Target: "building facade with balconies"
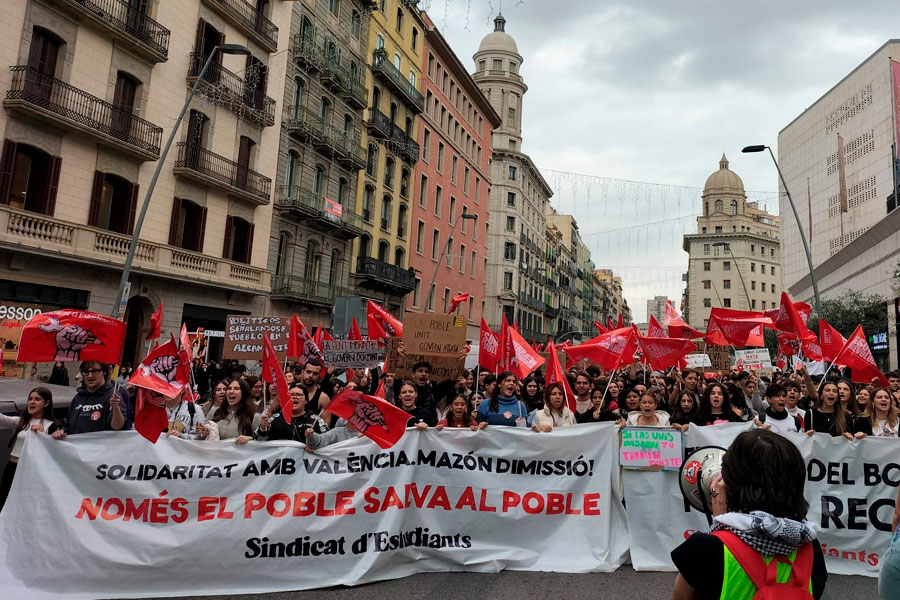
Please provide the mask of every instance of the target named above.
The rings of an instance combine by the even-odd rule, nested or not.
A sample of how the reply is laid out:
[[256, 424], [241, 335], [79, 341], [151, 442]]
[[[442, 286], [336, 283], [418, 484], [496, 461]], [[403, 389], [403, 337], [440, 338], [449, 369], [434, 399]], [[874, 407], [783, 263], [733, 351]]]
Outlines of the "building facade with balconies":
[[[150, 314], [161, 301], [165, 304], [163, 330], [176, 332], [182, 322], [214, 332], [224, 330], [226, 314], [261, 313], [271, 286], [266, 253], [254, 240], [268, 242], [280, 119], [270, 95], [280, 96], [284, 73], [269, 72], [269, 57], [287, 37], [291, 4], [229, 0], [198, 0], [135, 2], [123, 0], [24, 0], [5, 4], [0, 18], [3, 103], [0, 120], [3, 149], [0, 158], [0, 298], [5, 303], [40, 305], [44, 310], [72, 306], [111, 315], [121, 272], [144, 195], [167, 137], [190, 89], [214, 47], [224, 42], [245, 45], [250, 55], [217, 55], [200, 80], [199, 90], [163, 166], [147, 211], [135, 256], [126, 311], [127, 333], [123, 362], [137, 361]], [[222, 345], [211, 332], [210, 357], [215, 359]]]
[[[487, 257], [486, 240], [489, 226], [488, 195], [490, 187], [491, 131], [500, 124], [500, 118], [481, 92], [466, 69], [427, 15], [423, 14], [426, 25], [422, 70], [425, 105], [419, 128], [420, 160], [414, 173], [411, 243], [408, 263], [416, 270], [415, 290], [407, 299], [406, 309], [415, 312], [447, 312], [452, 296], [465, 292], [470, 294], [468, 303], [460, 307], [457, 314], [467, 317], [469, 339], [477, 340], [485, 295], [484, 263]], [[434, 288], [428, 289], [433, 276], [435, 281]], [[461, 218], [463, 214], [474, 218]]]
[[491, 224], [487, 231], [487, 264], [485, 270], [486, 291], [485, 319], [493, 328], [500, 325], [504, 313], [510, 323], [517, 322], [524, 337], [530, 341], [545, 342], [551, 330], [552, 310], [544, 300], [548, 282], [545, 258], [546, 215], [552, 191], [528, 155], [522, 152], [522, 99], [528, 88], [519, 72], [522, 61], [515, 40], [505, 32], [505, 19], [500, 15], [494, 20], [495, 30], [484, 38], [474, 56], [477, 68], [472, 77], [503, 121], [492, 135], [491, 185], [488, 208]]
[[353, 244], [352, 277], [355, 294], [378, 301], [396, 315], [401, 315], [405, 296], [414, 291], [415, 275], [409, 264], [410, 222], [413, 176], [420, 152], [417, 136], [419, 116], [424, 109], [424, 98], [421, 92], [421, 67], [424, 48], [425, 24], [415, 0], [380, 0], [370, 14], [367, 53], [368, 67], [364, 73], [368, 104], [363, 120], [362, 143], [367, 153], [357, 192], [357, 207], [362, 218], [362, 233]]
[[368, 0], [346, 0], [342, 2], [294, 2], [290, 30], [290, 56], [281, 104], [282, 128], [275, 188], [273, 223], [269, 247], [269, 267], [273, 274], [271, 313], [288, 316], [296, 313], [306, 325], [331, 327], [335, 298], [352, 294], [351, 273], [354, 269], [351, 257], [353, 241], [363, 233], [363, 221], [357, 209], [357, 197], [360, 175], [366, 160], [361, 133], [367, 100], [364, 85], [370, 16], [375, 3]]

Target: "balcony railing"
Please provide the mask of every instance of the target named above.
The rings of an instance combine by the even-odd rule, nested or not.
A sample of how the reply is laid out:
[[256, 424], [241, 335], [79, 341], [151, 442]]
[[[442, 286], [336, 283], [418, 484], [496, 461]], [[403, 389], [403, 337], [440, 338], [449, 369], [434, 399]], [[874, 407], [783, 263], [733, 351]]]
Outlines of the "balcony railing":
[[387, 54], [384, 50], [379, 49], [374, 52], [373, 57], [372, 70], [377, 75], [381, 75], [385, 82], [389, 84], [401, 95], [407, 100], [407, 104], [417, 113], [423, 112], [424, 106], [424, 97], [416, 88], [390, 61]]
[[325, 139], [325, 126], [321, 118], [302, 107], [290, 106], [290, 116], [286, 121], [286, 127], [289, 134], [296, 137], [302, 141], [307, 142]]
[[295, 35], [293, 39], [291, 47], [294, 58], [299, 64], [311, 71], [317, 71], [321, 68], [323, 58], [320, 47], [317, 42], [317, 37], [314, 28], [311, 27], [307, 32]]
[[[246, 115], [260, 126], [273, 126], [275, 121], [275, 100], [265, 95], [263, 91], [246, 83], [242, 78], [224, 67], [215, 60], [207, 69], [203, 76], [203, 83], [211, 90], [210, 95], [223, 101], [238, 116]], [[187, 76], [190, 85], [197, 78], [207, 59], [206, 55], [200, 53], [192, 52]]]
[[221, 14], [233, 24], [248, 34], [263, 46], [271, 53], [276, 51], [278, 38], [278, 27], [249, 3], [244, 0], [204, 0], [204, 2]]
[[366, 151], [361, 147], [359, 131], [345, 131], [333, 126], [326, 126], [325, 131], [326, 140], [335, 154], [338, 161], [355, 166], [360, 169], [365, 167], [367, 158]]
[[345, 294], [349, 295], [348, 291], [331, 284], [306, 278], [283, 275], [273, 277], [273, 284], [272, 297], [293, 300], [325, 306], [333, 306], [335, 297]]
[[271, 184], [271, 179], [236, 162], [214, 153], [209, 150], [198, 145], [181, 142], [178, 145], [178, 156], [175, 165], [176, 173], [188, 175], [207, 183], [219, 186], [229, 192], [237, 195], [258, 204], [268, 204]]
[[358, 74], [355, 78], [351, 76], [348, 79], [347, 89], [343, 92], [342, 96], [346, 102], [355, 108], [362, 109], [366, 107], [368, 102], [367, 100], [368, 94], [361, 77]]
[[297, 186], [282, 186], [281, 193], [278, 199], [278, 206], [283, 209], [294, 210], [316, 220], [320, 224], [326, 225], [342, 231], [350, 238], [357, 237], [363, 233], [363, 225], [362, 218], [344, 206], [340, 217], [326, 210], [325, 198], [309, 190], [305, 190]]
[[387, 286], [400, 290], [405, 294], [413, 290], [415, 285], [415, 273], [412, 269], [406, 270], [391, 264], [369, 257], [359, 257], [357, 261], [357, 266], [356, 275], [363, 279], [368, 279]]
[[504, 70], [491, 69], [489, 70], [485, 70], [477, 71], [474, 75], [475, 79], [486, 76], [491, 77], [500, 77], [509, 78], [518, 81], [524, 80], [520, 74]]
[[98, 139], [102, 142], [147, 160], [159, 158], [162, 128], [134, 115], [131, 111], [123, 109], [25, 65], [11, 66], [12, 82], [4, 101], [4, 106], [10, 109], [23, 111], [46, 119], [70, 129], [76, 129]]
[[373, 132], [379, 137], [383, 138], [389, 146], [404, 158], [412, 163], [418, 162], [419, 156], [419, 144], [401, 128], [392, 122], [388, 116], [381, 112], [376, 108], [369, 108], [369, 126], [373, 128]]
[[[73, 223], [0, 205], [0, 245], [14, 247], [16, 252], [27, 252], [83, 263], [120, 270], [129, 252], [131, 237], [98, 228]], [[256, 294], [265, 294], [269, 292], [270, 278], [267, 270], [158, 243], [141, 240], [136, 249], [133, 268], [139, 272], [150, 272], [162, 277], [182, 282], [188, 280], [201, 280], [202, 284], [227, 290], [241, 290]]]
[[80, 15], [86, 16], [103, 28], [140, 51], [155, 62], [161, 62], [167, 59], [170, 31], [159, 23], [125, 0], [56, 0], [65, 8], [71, 8]]

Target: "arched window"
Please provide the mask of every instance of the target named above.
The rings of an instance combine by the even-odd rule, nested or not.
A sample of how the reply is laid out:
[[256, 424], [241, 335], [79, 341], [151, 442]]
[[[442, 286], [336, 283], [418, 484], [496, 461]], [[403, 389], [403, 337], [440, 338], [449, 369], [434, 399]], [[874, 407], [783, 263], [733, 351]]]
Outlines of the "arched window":
[[334, 286], [340, 285], [342, 278], [342, 254], [339, 249], [334, 249], [331, 254], [331, 261], [329, 273], [329, 285]]
[[[173, 209], [173, 217], [170, 227], [169, 245], [197, 252], [202, 252], [206, 217], [206, 209], [191, 201], [175, 197]], [[231, 217], [226, 217], [226, 237], [230, 234]], [[225, 251], [229, 250], [230, 239]]]
[[410, 173], [408, 169], [404, 167], [401, 171], [400, 188], [400, 196], [403, 198], [408, 199], [409, 195], [409, 187]]
[[732, 200], [730, 206], [730, 215], [734, 216], [738, 214], [738, 204], [737, 200]]
[[398, 216], [397, 233], [398, 237], [406, 239], [407, 227], [407, 214], [408, 210], [406, 206], [401, 203], [398, 210]]
[[314, 27], [312, 23], [307, 16], [303, 15], [301, 22], [301, 36], [303, 40], [312, 40], [315, 31]]
[[48, 78], [55, 78], [59, 51], [63, 43], [56, 35], [49, 31], [35, 26], [33, 29], [31, 45], [28, 60], [28, 66], [33, 72], [26, 80], [25, 85], [29, 95], [36, 96], [38, 100], [49, 101], [54, 83]]
[[408, 79], [410, 83], [414, 88], [416, 84], [416, 78], [415, 73], [411, 70], [410, 69]]
[[288, 165], [286, 183], [286, 188], [284, 191], [284, 196], [290, 198], [295, 198], [299, 181], [300, 167], [300, 157], [295, 151], [291, 150], [288, 154]]
[[305, 92], [305, 83], [303, 79], [299, 77], [295, 77], [292, 98], [292, 104], [290, 108], [291, 118], [297, 120], [301, 118], [302, 108]]
[[403, 13], [402, 9], [398, 7], [396, 17], [396, 30], [402, 33], [403, 21]]
[[381, 215], [381, 229], [388, 231], [390, 230], [392, 211], [392, 201], [390, 196], [387, 195], [383, 196]]
[[314, 240], [308, 240], [307, 245], [307, 251], [304, 269], [304, 278], [314, 282], [318, 281], [321, 273], [321, 256], [319, 243]]
[[372, 222], [374, 197], [375, 189], [370, 185], [365, 185], [364, 191], [362, 209], [362, 216], [365, 221]]
[[413, 137], [412, 134], [413, 121], [411, 117], [407, 117], [405, 123], [405, 130], [408, 136]]
[[396, 124], [397, 120], [398, 110], [397, 104], [391, 101], [390, 108], [390, 112], [389, 116], [391, 124]]
[[384, 185], [389, 188], [393, 189], [394, 180], [395, 162], [392, 156], [388, 156], [386, 159], [384, 174]]
[[314, 182], [314, 186], [313, 191], [317, 197], [321, 197], [325, 192], [326, 174], [325, 169], [321, 166], [317, 166], [315, 172]]
[[362, 234], [359, 239], [359, 257], [369, 257], [371, 252], [372, 238], [367, 234]]
[[376, 48], [379, 49], [384, 49], [385, 45], [384, 39], [382, 35], [381, 34], [377, 34], [376, 43]]
[[411, 43], [413, 51], [417, 51], [417, 47], [418, 37], [419, 33], [416, 27], [413, 27], [412, 32], [412, 41]]
[[345, 114], [344, 121], [344, 125], [343, 132], [346, 138], [349, 140], [353, 127], [353, 118], [349, 114]]
[[390, 246], [388, 242], [384, 241], [380, 241], [378, 246], [378, 250], [377, 259], [382, 262], [388, 262], [390, 253]]
[[376, 173], [377, 161], [377, 146], [373, 143], [368, 144], [366, 171], [367, 174], [374, 177]]
[[372, 93], [372, 107], [376, 109], [376, 110], [380, 110], [380, 99], [381, 93], [379, 87], [375, 86]]
[[722, 213], [723, 211], [723, 203], [721, 199], [715, 201], [715, 207], [714, 212], [717, 213]]
[[102, 184], [99, 197], [92, 198], [92, 202], [89, 217], [89, 224], [95, 226], [122, 234], [131, 234], [133, 225], [132, 208], [135, 199], [134, 194], [136, 186], [122, 178], [105, 172], [102, 176]]
[[331, 108], [332, 104], [329, 98], [323, 96], [321, 103], [321, 111], [320, 116], [322, 121], [324, 125], [330, 124], [331, 114]]
[[709, 215], [709, 201], [705, 201], [707, 202], [704, 202], [704, 215], [707, 216]]
[[286, 271], [288, 250], [289, 248], [289, 235], [286, 231], [279, 234], [279, 240], [278, 244], [275, 268], [275, 276], [278, 277], [285, 275]]
[[399, 268], [403, 269], [405, 264], [405, 250], [401, 247], [395, 248], [394, 264]]
[[346, 178], [339, 178], [338, 197], [338, 201], [342, 206], [346, 206], [347, 202], [348, 184]]
[[353, 9], [351, 17], [351, 33], [354, 38], [359, 39], [361, 34], [361, 16], [359, 12]]
[[358, 82], [360, 78], [359, 77], [359, 68], [355, 61], [351, 61], [349, 67], [349, 75], [351, 82]]
[[401, 56], [397, 53], [395, 53], [394, 56], [393, 62], [395, 67], [398, 71], [402, 71], [402, 61]]

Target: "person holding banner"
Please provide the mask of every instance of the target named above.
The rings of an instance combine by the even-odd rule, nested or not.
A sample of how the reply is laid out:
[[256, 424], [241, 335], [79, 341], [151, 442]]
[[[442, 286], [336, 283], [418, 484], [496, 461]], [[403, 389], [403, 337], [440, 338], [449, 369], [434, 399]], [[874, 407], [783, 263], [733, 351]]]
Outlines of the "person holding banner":
[[296, 385], [290, 388], [290, 395], [292, 403], [291, 420], [289, 424], [280, 410], [280, 404], [276, 404], [279, 408], [270, 419], [267, 415], [262, 417], [256, 435], [261, 439], [272, 441], [277, 440], [290, 440], [305, 443], [307, 428], [319, 433], [325, 433], [328, 429], [326, 423], [317, 416], [306, 411], [307, 397], [305, 387]]
[[439, 431], [445, 428], [466, 429], [476, 430], [483, 429], [486, 425], [486, 423], [479, 425], [475, 423], [472, 417], [472, 412], [469, 408], [469, 401], [461, 395], [457, 395], [450, 404], [450, 408], [446, 418], [438, 422], [436, 427]]
[[853, 413], [857, 416], [861, 416], [865, 414], [872, 396], [872, 393], [866, 386], [856, 392], [856, 400]]
[[539, 384], [532, 374], [525, 381], [523, 386], [522, 399], [525, 403], [526, 407], [530, 413], [536, 410], [541, 410], [544, 406], [544, 401]]
[[250, 389], [244, 380], [233, 379], [228, 382], [226, 393], [226, 404], [224, 409], [218, 409], [208, 423], [198, 425], [198, 439], [208, 439], [212, 430], [216, 431], [220, 440], [234, 439], [236, 444], [245, 444], [253, 439], [254, 432], [258, 429], [261, 419], [261, 414], [254, 411], [250, 398]]
[[184, 388], [182, 392], [175, 397], [165, 397], [165, 407], [168, 425], [166, 431], [167, 437], [177, 437], [185, 439], [197, 439], [198, 427], [207, 421], [201, 409], [197, 408], [194, 402], [184, 400]]
[[211, 397], [201, 407], [205, 417], [208, 419], [212, 417], [216, 411], [220, 409], [226, 403], [226, 392], [228, 383], [227, 380], [221, 380], [216, 383], [212, 391]]
[[497, 385], [493, 395], [481, 402], [477, 410], [477, 416], [476, 420], [479, 424], [486, 423], [490, 425], [515, 426], [523, 427], [527, 426], [526, 417], [528, 413], [524, 403], [519, 400], [515, 394], [517, 378], [511, 371], [503, 371], [499, 377], [499, 385]]
[[419, 429], [436, 426], [438, 421], [435, 410], [430, 410], [423, 406], [419, 405], [417, 395], [418, 387], [414, 381], [407, 379], [401, 381], [398, 393], [399, 407], [411, 415], [407, 423], [407, 427], [415, 427]]
[[[582, 372], [575, 375], [573, 388], [576, 398], [576, 413], [582, 414], [589, 410], [592, 404], [591, 397], [591, 388], [592, 382], [587, 373]], [[611, 384], [610, 387], [611, 388], [616, 384]]]
[[[607, 404], [603, 386], [598, 385], [591, 390], [591, 407], [584, 413], [575, 413], [576, 423], [582, 423], [622, 421], [617, 408], [613, 409]], [[603, 383], [598, 380], [597, 384]]]
[[9, 493], [18, 463], [22, 455], [25, 443], [29, 436], [48, 431], [53, 423], [53, 404], [51, 391], [44, 387], [36, 387], [29, 392], [25, 409], [19, 415], [14, 417], [0, 414], [0, 427], [14, 430], [11, 442], [12, 446], [10, 457], [0, 480], [0, 510], [1, 512]]
[[777, 433], [792, 432], [802, 432], [802, 421], [800, 417], [792, 415], [786, 410], [786, 388], [778, 383], [773, 383], [765, 389], [767, 408], [754, 419], [754, 424]]
[[657, 402], [655, 397], [650, 394], [643, 394], [639, 400], [639, 410], [629, 413], [625, 426], [656, 427], [670, 427], [669, 414], [665, 411], [661, 410], [657, 410]]
[[262, 413], [266, 408], [264, 400], [264, 391], [265, 385], [258, 375], [247, 375], [245, 380], [250, 390], [250, 406], [258, 413]]
[[848, 414], [839, 408], [839, 393], [837, 384], [833, 381], [829, 380], [822, 385], [821, 391], [814, 400], [814, 404], [809, 414], [806, 434], [811, 435], [817, 432], [827, 433], [833, 437], [838, 437], [850, 432], [852, 427]]
[[[623, 419], [627, 419], [631, 413], [640, 410], [640, 395], [635, 389], [629, 389], [619, 396], [624, 395], [624, 405], [620, 408], [619, 413]], [[614, 382], [610, 384], [610, 388], [615, 387], [618, 389], [625, 389]]]
[[855, 437], [875, 436], [880, 437], [900, 437], [900, 412], [893, 403], [889, 388], [877, 388], [865, 412], [855, 419]]
[[676, 370], [675, 375], [676, 384], [669, 397], [669, 405], [672, 406], [677, 402], [679, 397], [682, 392], [688, 392], [695, 396], [695, 401], [699, 403], [701, 397], [699, 387], [700, 374], [693, 369], [686, 369], [680, 372]]
[[737, 415], [732, 406], [727, 388], [722, 384], [718, 382], [714, 382], [707, 386], [705, 391], [700, 400], [697, 420], [695, 423], [700, 426], [714, 425], [716, 424], [741, 421], [741, 417]]
[[[768, 598], [822, 597], [827, 579], [827, 570], [815, 526], [805, 519], [809, 506], [803, 494], [807, 468], [797, 447], [785, 438], [766, 430], [758, 429], [742, 432], [723, 455], [721, 477], [714, 478], [711, 485], [713, 524], [710, 534], [696, 532], [670, 554], [678, 570], [673, 595], [673, 600], [752, 600], [760, 590]], [[767, 585], [767, 566], [776, 560], [776, 583]]]
[[536, 432], [551, 432], [555, 427], [567, 426], [576, 424], [575, 416], [566, 405], [565, 391], [561, 383], [556, 382], [547, 386], [544, 392], [544, 407], [534, 413], [532, 424], [532, 430]]
[[698, 416], [699, 408], [694, 399], [694, 395], [684, 391], [680, 396], [678, 401], [672, 409], [670, 421], [673, 428], [680, 430], [686, 430], [689, 424], [696, 421]]
[[63, 439], [68, 435], [101, 431], [130, 429], [130, 425], [126, 417], [127, 411], [127, 394], [124, 389], [116, 390], [109, 380], [110, 368], [108, 364], [95, 361], [84, 361], [81, 365], [82, 383], [70, 405], [66, 419], [62, 427], [57, 427], [51, 432], [54, 439]]

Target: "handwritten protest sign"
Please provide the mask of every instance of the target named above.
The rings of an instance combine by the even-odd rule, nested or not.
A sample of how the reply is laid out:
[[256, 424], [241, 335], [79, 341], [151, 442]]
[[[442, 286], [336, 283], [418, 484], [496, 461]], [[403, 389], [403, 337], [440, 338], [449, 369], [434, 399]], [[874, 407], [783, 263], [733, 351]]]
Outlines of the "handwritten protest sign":
[[464, 317], [451, 315], [411, 313], [406, 313], [404, 317], [403, 340], [406, 351], [415, 354], [433, 354], [456, 355], [466, 346], [466, 321]]
[[274, 347], [279, 359], [283, 360], [287, 351], [290, 323], [290, 317], [262, 317], [239, 315], [229, 315], [226, 320], [224, 343], [223, 358], [241, 360], [261, 360], [263, 344], [262, 340], [264, 332], [268, 330]]
[[[568, 356], [564, 351], [558, 350], [557, 353], [557, 358], [560, 365], [566, 365]], [[550, 356], [549, 352], [540, 352], [539, 355], [546, 361], [545, 366], [549, 361]], [[544, 368], [546, 369], [546, 365]]]
[[637, 469], [653, 467], [660, 467], [664, 470], [676, 470], [680, 468], [683, 460], [683, 445], [682, 432], [677, 430], [649, 427], [626, 427], [621, 430], [622, 440], [619, 452], [619, 463], [622, 468]]
[[325, 364], [330, 367], [343, 368], [372, 368], [378, 365], [384, 358], [384, 350], [380, 348], [377, 340], [325, 340], [323, 351]]
[[462, 372], [464, 364], [464, 358], [459, 355], [424, 353], [412, 353], [408, 352], [403, 356], [397, 351], [401, 340], [397, 338], [389, 338], [387, 345], [387, 353], [385, 371], [394, 373], [397, 378], [412, 377], [413, 373], [412, 366], [421, 361], [429, 362], [431, 369], [430, 380], [437, 383], [452, 379], [456, 379]]
[[735, 366], [737, 370], [755, 370], [772, 369], [771, 358], [768, 349], [764, 348], [759, 349], [745, 350], [735, 350]]
[[709, 355], [704, 353], [699, 353], [697, 354], [689, 354], [684, 357], [687, 368], [697, 369], [710, 368], [713, 366]]

